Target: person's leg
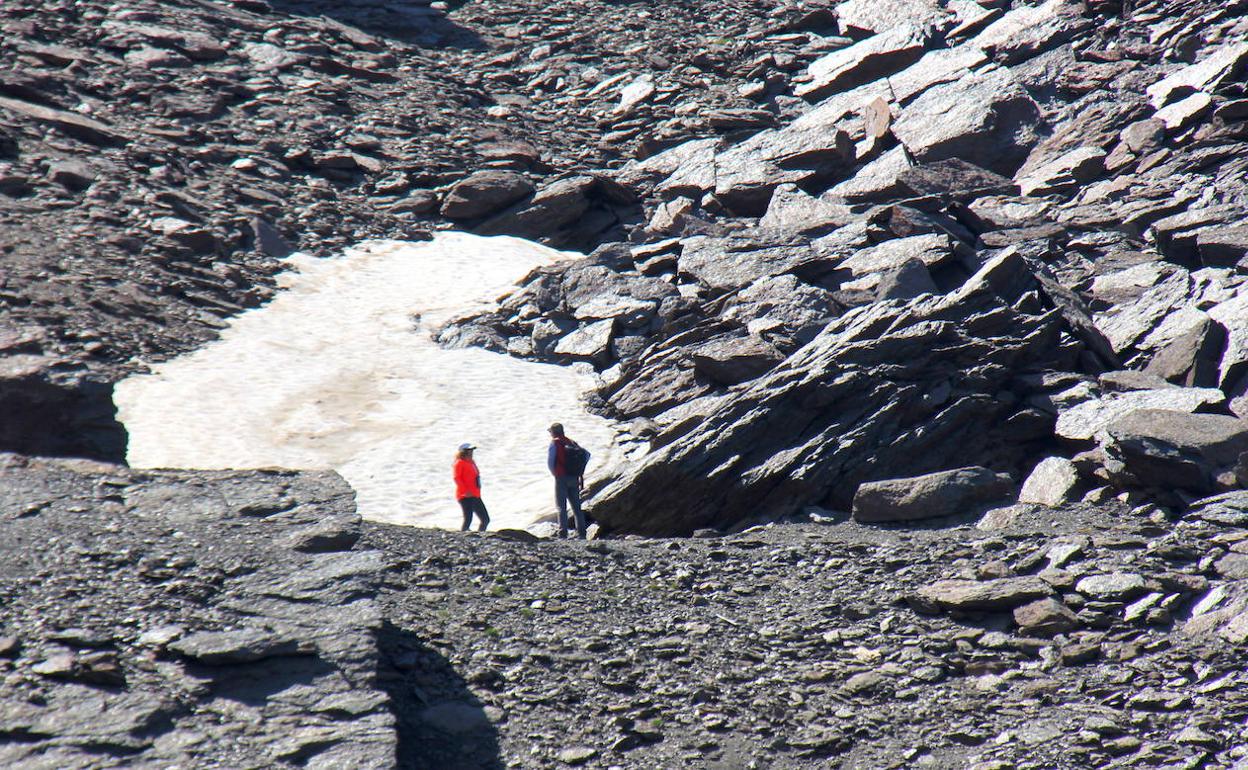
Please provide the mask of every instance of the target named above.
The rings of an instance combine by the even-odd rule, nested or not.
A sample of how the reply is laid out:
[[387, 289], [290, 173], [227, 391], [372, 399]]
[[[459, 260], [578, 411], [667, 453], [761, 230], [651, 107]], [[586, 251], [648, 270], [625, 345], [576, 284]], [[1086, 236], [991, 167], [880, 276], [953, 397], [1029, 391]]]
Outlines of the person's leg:
[[566, 485], [567, 489], [567, 497], [575, 516], [575, 525], [579, 539], [585, 539], [587, 531], [587, 523], [581, 505], [579, 479], [572, 477], [568, 477]]
[[479, 526], [478, 531], [484, 531], [487, 529], [490, 519], [487, 508], [481, 498], [474, 498], [476, 511], [479, 521]]
[[560, 535], [561, 539], [568, 536], [567, 505], [568, 500], [563, 477], [555, 477], [556, 502], [558, 510], [558, 516]]
[[462, 498], [458, 500], [463, 513], [463, 523], [460, 531], [468, 531], [472, 521], [473, 513], [473, 509], [469, 498]]

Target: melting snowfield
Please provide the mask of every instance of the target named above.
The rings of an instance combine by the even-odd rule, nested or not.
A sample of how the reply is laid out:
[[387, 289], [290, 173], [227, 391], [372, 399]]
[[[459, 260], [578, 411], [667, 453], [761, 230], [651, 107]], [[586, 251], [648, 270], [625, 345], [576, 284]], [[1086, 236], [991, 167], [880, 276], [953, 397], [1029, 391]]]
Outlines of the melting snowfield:
[[578, 256], [513, 238], [446, 233], [429, 242], [369, 242], [329, 260], [295, 254], [289, 261], [293, 269], [282, 276], [283, 289], [269, 304], [237, 317], [217, 342], [117, 384], [115, 395], [120, 420], [129, 432], [128, 462], [135, 468], [235, 469], [269, 467], [338, 470], [356, 491], [358, 510], [367, 519], [406, 525], [458, 528], [462, 518], [455, 498], [450, 466], [459, 443], [474, 442], [492, 527], [525, 527], [554, 510], [553, 485], [544, 464], [550, 422], [563, 421], [569, 435], [594, 452], [589, 477], [606, 472], [619, 455], [612, 422], [586, 413], [579, 400], [591, 378], [566, 367], [531, 363], [478, 349], [444, 350], [430, 336], [446, 320], [493, 301], [536, 266]]

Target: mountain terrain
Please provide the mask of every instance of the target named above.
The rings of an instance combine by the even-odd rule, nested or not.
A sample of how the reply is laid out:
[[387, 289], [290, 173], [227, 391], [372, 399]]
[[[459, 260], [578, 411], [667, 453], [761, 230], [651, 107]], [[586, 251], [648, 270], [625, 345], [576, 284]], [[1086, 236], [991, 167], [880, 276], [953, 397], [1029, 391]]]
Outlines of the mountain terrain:
[[[662, 767], [1235, 768], [1248, 764], [1248, 687], [1241, 669], [1248, 619], [1248, 2], [1200, 0], [858, 0], [792, 3], [217, 0], [117, 3], [11, 1], [0, 10], [0, 574], [0, 757], [11, 767]], [[588, 490], [599, 537], [589, 543], [545, 541], [523, 531], [464, 535], [360, 521], [350, 487], [332, 472], [130, 470], [111, 392], [121, 377], [209, 342], [235, 315], [267, 302], [293, 250], [326, 257], [367, 238], [421, 239], [440, 229], [523, 236], [586, 256], [535, 271], [490, 309], [442, 326], [437, 340], [544, 362], [589, 365], [598, 375], [589, 405], [649, 444], [648, 453]]]

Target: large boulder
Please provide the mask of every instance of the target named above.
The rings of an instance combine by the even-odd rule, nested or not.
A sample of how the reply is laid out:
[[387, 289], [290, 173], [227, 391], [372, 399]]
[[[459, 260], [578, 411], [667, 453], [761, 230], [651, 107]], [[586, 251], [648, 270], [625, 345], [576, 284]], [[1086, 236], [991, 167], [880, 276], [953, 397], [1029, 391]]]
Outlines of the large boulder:
[[858, 522], [880, 522], [907, 521], [943, 517], [972, 511], [987, 503], [1000, 500], [1010, 491], [1013, 485], [1012, 479], [1006, 474], [997, 474], [984, 467], [968, 467], [922, 475], [917, 477], [885, 480], [861, 484], [853, 497], [852, 517]]
[[956, 157], [1004, 175], [1012, 175], [1022, 164], [1037, 138], [1042, 121], [1038, 106], [1006, 68], [980, 70], [952, 83], [935, 86], [923, 93], [899, 113], [892, 131], [917, 160], [926, 162]]

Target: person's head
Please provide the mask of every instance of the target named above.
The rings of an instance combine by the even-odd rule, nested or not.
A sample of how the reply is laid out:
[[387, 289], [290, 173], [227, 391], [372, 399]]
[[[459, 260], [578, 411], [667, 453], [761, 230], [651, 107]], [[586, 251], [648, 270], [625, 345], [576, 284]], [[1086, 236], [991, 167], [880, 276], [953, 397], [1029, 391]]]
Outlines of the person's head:
[[560, 423], [554, 423], [549, 427], [549, 432], [552, 437], [564, 437], [564, 426]]
[[463, 459], [467, 459], [471, 458], [476, 447], [472, 443], [465, 442], [458, 446], [457, 457]]

